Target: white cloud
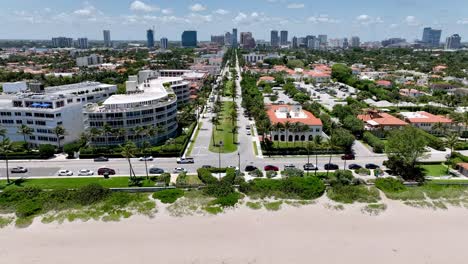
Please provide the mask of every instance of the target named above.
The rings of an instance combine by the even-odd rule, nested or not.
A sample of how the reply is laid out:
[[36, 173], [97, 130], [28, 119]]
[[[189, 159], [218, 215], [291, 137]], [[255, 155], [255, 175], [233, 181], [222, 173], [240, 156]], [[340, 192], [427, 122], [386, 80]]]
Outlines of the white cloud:
[[159, 7], [150, 5], [138, 0], [136, 0], [132, 2], [130, 6], [130, 10], [138, 12], [150, 12], [159, 11], [160, 9]]
[[459, 20], [458, 19], [457, 24], [465, 25], [468, 25], [468, 18], [464, 18]]
[[165, 8], [167, 9], [162, 9], [161, 11], [162, 13], [167, 15], [168, 14], [172, 14], [173, 12], [174, 11], [170, 8]]
[[292, 4], [288, 4], [287, 7], [289, 9], [301, 9], [305, 7], [306, 6], [302, 3], [290, 3]]
[[194, 12], [199, 12], [203, 11], [207, 9], [205, 5], [204, 7], [202, 4], [197, 3], [189, 7], [190, 10]]
[[289, 23], [290, 22], [286, 19], [278, 17], [270, 17], [266, 16], [263, 12], [253, 12], [249, 14], [244, 13], [239, 11], [238, 15], [233, 19], [233, 23], [248, 26], [256, 24], [259, 24], [271, 27], [272, 26], [279, 26], [284, 25]]
[[92, 17], [96, 17], [98, 15], [102, 15], [103, 13], [97, 9], [92, 5], [88, 2], [85, 2], [83, 8], [73, 11], [73, 14], [79, 16], [84, 17], [88, 17], [88, 18]]
[[230, 13], [229, 11], [222, 9], [217, 9], [217, 10], [213, 12], [220, 15], [225, 15]]
[[366, 14], [364, 14], [357, 16], [356, 19], [357, 22], [363, 25], [380, 24], [384, 22], [381, 17], [373, 17]]
[[421, 24], [417, 19], [415, 16], [410, 16], [412, 15], [405, 17], [404, 22], [405, 23], [410, 26], [419, 26]]
[[320, 23], [328, 23], [335, 24], [340, 22], [339, 20], [332, 18], [325, 14], [321, 14], [323, 15], [316, 16], [312, 16], [307, 19], [310, 23], [311, 22], [315, 24]]
[[389, 27], [393, 29], [398, 27], [398, 24], [390, 24]]
[[213, 19], [212, 15], [203, 15], [195, 13], [191, 13], [187, 18], [190, 22], [188, 23], [193, 23], [198, 24], [202, 23], [211, 22], [213, 21]]

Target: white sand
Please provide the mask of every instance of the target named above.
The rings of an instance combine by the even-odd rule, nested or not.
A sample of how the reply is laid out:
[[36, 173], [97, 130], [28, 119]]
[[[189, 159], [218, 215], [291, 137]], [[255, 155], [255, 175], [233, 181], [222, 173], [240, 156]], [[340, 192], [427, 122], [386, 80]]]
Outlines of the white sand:
[[217, 216], [190, 216], [178, 218], [169, 216], [163, 209], [152, 219], [140, 216], [114, 223], [94, 222], [95, 221], [58, 224], [42, 224], [37, 221], [27, 229], [17, 229], [11, 226], [0, 231], [0, 263], [16, 264], [25, 263], [111, 264], [126, 263], [311, 263], [464, 263], [468, 263], [468, 209], [454, 208], [447, 210], [416, 209], [397, 202], [386, 202], [389, 208], [379, 216], [371, 216], [361, 213], [360, 206], [351, 206], [342, 211], [325, 209], [322, 200], [319, 204], [304, 206], [297, 208], [284, 206], [279, 212], [268, 212], [263, 209], [258, 211], [247, 208], [232, 210]]

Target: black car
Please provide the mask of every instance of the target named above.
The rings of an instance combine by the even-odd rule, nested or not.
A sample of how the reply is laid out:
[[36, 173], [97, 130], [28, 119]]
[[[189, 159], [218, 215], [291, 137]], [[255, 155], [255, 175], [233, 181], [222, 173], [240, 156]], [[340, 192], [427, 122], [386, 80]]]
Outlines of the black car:
[[362, 168], [363, 167], [357, 164], [351, 164], [347, 167], [351, 170], [357, 170]]
[[97, 162], [106, 162], [110, 160], [106, 157], [102, 156], [100, 157], [94, 158], [94, 161]]
[[368, 169], [376, 169], [380, 168], [378, 165], [370, 163], [369, 163], [365, 165], [365, 168]]
[[339, 168], [339, 166], [335, 164], [331, 163], [327, 163], [326, 165], [325, 163], [324, 169], [327, 170], [338, 170]]
[[160, 174], [164, 173], [164, 170], [160, 168], [150, 168], [149, 171], [150, 174]]
[[202, 168], [205, 168], [207, 169], [214, 168], [210, 165], [202, 165]]
[[257, 167], [250, 165], [249, 165], [245, 167], [245, 171], [248, 172], [254, 171], [258, 169]]

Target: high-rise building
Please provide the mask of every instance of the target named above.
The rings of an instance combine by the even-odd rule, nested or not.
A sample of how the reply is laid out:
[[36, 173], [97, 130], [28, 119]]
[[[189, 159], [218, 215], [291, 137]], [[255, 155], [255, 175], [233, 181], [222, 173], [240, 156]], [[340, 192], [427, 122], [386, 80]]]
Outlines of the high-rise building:
[[250, 49], [255, 48], [256, 44], [252, 34], [251, 32], [241, 32], [240, 35], [240, 43], [241, 47], [245, 48], [246, 49]]
[[245, 43], [246, 38], [250, 37], [250, 38], [252, 37], [252, 33], [250, 32], [241, 32], [240, 35], [240, 44], [242, 47]]
[[215, 43], [222, 46], [225, 44], [225, 36], [223, 35], [211, 35], [211, 42], [214, 43]]
[[149, 48], [153, 48], [154, 46], [154, 33], [153, 29], [148, 29], [147, 32], [147, 47]]
[[112, 45], [111, 41], [110, 30], [103, 30], [104, 44], [105, 47], [111, 47]]
[[182, 46], [185, 47], [196, 47], [197, 45], [197, 31], [184, 31], [182, 34]]
[[297, 47], [298, 49], [298, 39], [295, 35], [292, 39], [292, 48], [296, 49]]
[[78, 38], [77, 40], [78, 48], [81, 49], [88, 49], [88, 39], [86, 38]]
[[284, 30], [283, 29], [280, 33], [280, 45], [284, 46], [287, 45], [288, 45], [288, 31]]
[[52, 46], [56, 48], [63, 48], [72, 47], [73, 45], [73, 40], [72, 38], [60, 37], [55, 37], [57, 38], [52, 38]]
[[385, 40], [381, 41], [381, 45], [384, 47], [386, 47], [390, 45], [393, 45], [401, 43], [405, 43], [406, 41], [406, 39], [400, 38], [392, 38]]
[[351, 47], [360, 47], [360, 38], [357, 36], [352, 36], [351, 39]]
[[168, 47], [168, 39], [166, 38], [161, 38], [160, 41], [160, 48], [163, 49], [167, 49]]
[[460, 49], [461, 47], [461, 38], [457, 33], [446, 38], [445, 49]]
[[225, 45], [230, 46], [232, 45], [232, 34], [230, 32], [226, 32], [224, 37], [224, 41]]
[[238, 33], [237, 28], [233, 28], [232, 33], [232, 46], [235, 48], [237, 48], [238, 42]]
[[344, 38], [343, 41], [342, 47], [343, 49], [347, 49], [349, 47], [349, 43], [347, 38]]
[[422, 42], [428, 46], [429, 47], [439, 47], [440, 43], [441, 34], [441, 30], [432, 29], [431, 27], [425, 27], [423, 31]]
[[328, 38], [327, 35], [321, 34], [322, 35], [318, 35], [318, 39], [319, 39], [320, 46], [326, 47], [327, 45]]
[[307, 47], [310, 49], [316, 50], [320, 49], [320, 44], [319, 39], [314, 36], [311, 37], [313, 38], [309, 38], [307, 43]]
[[270, 43], [272, 47], [278, 47], [279, 45], [279, 40], [278, 31], [276, 30], [272, 30], [271, 33]]

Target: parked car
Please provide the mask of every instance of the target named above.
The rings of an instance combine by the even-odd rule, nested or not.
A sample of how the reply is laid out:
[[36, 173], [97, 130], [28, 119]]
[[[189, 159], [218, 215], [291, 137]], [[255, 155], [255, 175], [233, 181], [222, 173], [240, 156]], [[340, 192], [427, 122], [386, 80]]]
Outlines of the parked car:
[[350, 153], [343, 155], [341, 157], [342, 160], [353, 160], [355, 159], [355, 155]]
[[265, 171], [279, 171], [279, 168], [277, 166], [271, 165], [266, 165], [264, 168]]
[[327, 163], [326, 165], [325, 163], [324, 169], [327, 170], [338, 170], [339, 168], [339, 166], [335, 164], [331, 163]]
[[231, 165], [226, 168], [232, 168], [236, 170], [237, 171], [239, 171], [239, 167]]
[[285, 166], [284, 164], [284, 169], [288, 169], [295, 168], [295, 165], [293, 164], [286, 164]]
[[376, 169], [381, 168], [377, 165], [372, 163], [369, 163], [365, 165], [365, 168], [370, 169]]
[[318, 170], [318, 168], [315, 164], [309, 163], [305, 163], [307, 164], [303, 165], [303, 169], [306, 171], [314, 170]]
[[180, 173], [187, 172], [187, 170], [185, 168], [177, 167], [173, 170], [173, 173]]
[[182, 158], [177, 158], [177, 164], [185, 164], [194, 163], [194, 159], [192, 158], [187, 158], [189, 157], [184, 158], [180, 157]]
[[214, 168], [210, 165], [202, 165], [202, 168], [207, 168], [205, 169]]
[[247, 172], [249, 172], [259, 169], [256, 167], [251, 165], [247, 165], [245, 168], [246, 173]]
[[251, 134], [250, 130], [247, 130], [246, 134], [250, 136]]
[[348, 168], [351, 170], [357, 170], [362, 168], [363, 167], [357, 164], [351, 164], [347, 166], [349, 167]]
[[104, 175], [106, 173], [110, 175], [114, 175], [116, 174], [115, 170], [110, 168], [105, 168], [105, 167], [103, 168], [99, 168], [98, 171], [98, 175]]
[[94, 172], [88, 169], [82, 169], [78, 172], [78, 176], [90, 176], [94, 174]]
[[160, 174], [164, 173], [164, 170], [160, 168], [153, 167], [149, 169], [149, 173], [152, 174]]
[[246, 129], [249, 130], [251, 129], [250, 125], [246, 125]]
[[10, 170], [12, 174], [13, 173], [24, 173], [28, 172], [28, 169], [24, 167], [18, 166], [19, 167], [15, 167]]
[[69, 170], [59, 170], [58, 172], [58, 176], [72, 176], [73, 174], [73, 172]]
[[106, 157], [102, 156], [100, 157], [94, 158], [94, 161], [97, 162], [106, 162], [110, 160]]
[[147, 156], [149, 157], [141, 157], [140, 156], [139, 161], [153, 161], [153, 157], [151, 156]]

